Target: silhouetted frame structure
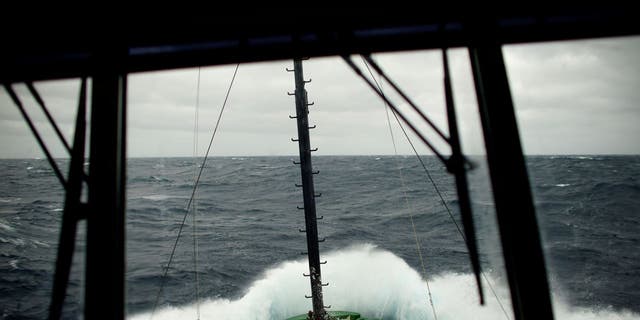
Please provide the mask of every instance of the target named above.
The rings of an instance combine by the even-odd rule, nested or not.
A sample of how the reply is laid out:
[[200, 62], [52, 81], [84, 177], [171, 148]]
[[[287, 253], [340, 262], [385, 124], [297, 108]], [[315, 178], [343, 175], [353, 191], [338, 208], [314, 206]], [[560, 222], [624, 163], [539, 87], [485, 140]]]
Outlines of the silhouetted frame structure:
[[[125, 231], [126, 113], [126, 78], [129, 73], [177, 68], [307, 57], [421, 49], [465, 47], [469, 49], [478, 98], [504, 258], [508, 276], [515, 319], [552, 319], [553, 315], [543, 253], [523, 154], [501, 49], [504, 44], [632, 35], [640, 34], [640, 20], [631, 8], [606, 6], [572, 7], [542, 6], [528, 10], [495, 9], [490, 15], [479, 9], [437, 8], [426, 13], [406, 7], [398, 9], [296, 9], [244, 9], [240, 11], [213, 13], [190, 13], [181, 17], [175, 12], [137, 14], [126, 12], [116, 20], [46, 13], [29, 17], [29, 23], [4, 19], [0, 25], [5, 32], [0, 57], [0, 81], [5, 85], [49, 79], [88, 77], [92, 82], [90, 165], [88, 177], [88, 202], [77, 207], [87, 212], [77, 214], [87, 219], [87, 239], [85, 297], [85, 319], [125, 319]], [[57, 272], [55, 282], [65, 281], [64, 272]], [[59, 254], [72, 255], [74, 250], [60, 250]], [[51, 313], [51, 318], [59, 318], [61, 313]], [[70, 257], [57, 257], [66, 261]]]

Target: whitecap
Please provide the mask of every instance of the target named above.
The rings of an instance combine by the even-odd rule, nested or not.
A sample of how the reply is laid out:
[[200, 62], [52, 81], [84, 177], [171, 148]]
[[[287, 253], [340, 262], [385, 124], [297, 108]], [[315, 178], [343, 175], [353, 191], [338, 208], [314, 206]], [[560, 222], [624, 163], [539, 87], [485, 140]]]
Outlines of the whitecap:
[[0, 242], [14, 244], [12, 245], [19, 246], [23, 246], [25, 245], [25, 241], [23, 239], [17, 238], [13, 239], [0, 237]]
[[571, 185], [572, 184], [555, 184], [556, 187], [567, 187]]
[[0, 221], [0, 229], [6, 231], [14, 231], [14, 229], [7, 221], [1, 220]]
[[20, 261], [16, 259], [13, 260], [10, 260], [8, 263], [14, 270], [19, 268], [17, 264]]
[[143, 199], [155, 201], [161, 201], [169, 199], [175, 196], [173, 196], [161, 194], [154, 194], [152, 195], [142, 196]]
[[5, 198], [0, 198], [0, 203], [8, 203], [17, 202], [21, 200], [21, 198], [13, 197], [9, 197]]
[[37, 240], [32, 240], [32, 244], [36, 247], [49, 247], [51, 246], [47, 243]]

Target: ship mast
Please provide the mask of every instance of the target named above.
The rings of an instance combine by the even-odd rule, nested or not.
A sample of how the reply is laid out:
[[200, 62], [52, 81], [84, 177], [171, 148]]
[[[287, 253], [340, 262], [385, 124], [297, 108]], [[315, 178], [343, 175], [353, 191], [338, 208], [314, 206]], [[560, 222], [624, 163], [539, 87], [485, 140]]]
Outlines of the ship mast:
[[295, 164], [300, 164], [302, 184], [296, 186], [301, 186], [303, 191], [304, 206], [300, 209], [304, 209], [306, 230], [300, 230], [306, 233], [307, 247], [307, 252], [309, 264], [309, 274], [304, 276], [309, 276], [311, 287], [311, 296], [306, 297], [312, 299], [314, 320], [327, 319], [328, 316], [323, 303], [321, 272], [321, 264], [319, 254], [319, 243], [317, 227], [317, 217], [316, 213], [315, 198], [320, 195], [315, 193], [313, 179], [313, 175], [319, 172], [313, 170], [311, 156], [311, 152], [318, 150], [310, 147], [309, 129], [314, 127], [309, 127], [308, 112], [309, 114], [307, 95], [304, 84], [311, 81], [304, 81], [302, 63], [302, 59], [294, 59], [294, 63], [295, 89], [296, 116], [291, 118], [297, 118], [298, 138], [292, 141], [297, 141], [299, 146], [300, 162]]

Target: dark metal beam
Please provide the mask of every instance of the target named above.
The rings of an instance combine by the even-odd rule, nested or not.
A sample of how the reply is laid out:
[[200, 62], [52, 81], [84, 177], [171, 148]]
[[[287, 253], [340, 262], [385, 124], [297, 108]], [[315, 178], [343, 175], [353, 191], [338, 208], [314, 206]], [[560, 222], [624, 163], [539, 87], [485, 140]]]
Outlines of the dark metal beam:
[[[239, 13], [210, 14], [200, 15], [191, 13], [182, 18], [174, 12], [167, 12], [163, 15], [127, 15], [116, 21], [83, 21], [88, 30], [120, 30], [121, 41], [127, 52], [124, 64], [127, 72], [136, 72], [232, 63], [286, 59], [296, 56], [318, 56], [463, 46], [469, 46], [473, 31], [466, 22], [470, 19], [483, 19], [496, 26], [494, 36], [502, 43], [513, 43], [636, 35], [640, 34], [640, 20], [634, 10], [620, 6], [575, 7], [564, 9], [555, 5], [517, 10], [504, 10], [490, 17], [482, 11], [465, 10], [457, 7], [435, 9], [429, 13], [404, 7], [400, 9], [378, 9], [304, 10], [305, 22], [294, 19], [277, 19], [286, 11], [289, 17], [296, 16], [295, 10], [243, 10]], [[89, 37], [73, 32], [75, 25], [66, 25], [62, 16], [51, 15], [32, 20], [31, 28], [16, 28], [13, 21], [0, 21], [1, 30], [10, 30], [3, 39], [3, 49], [0, 53], [0, 82], [11, 82], [85, 76], [91, 73], [91, 54], [100, 48], [100, 43], [108, 38]]]
[[447, 169], [454, 175], [455, 179], [460, 211], [464, 232], [464, 240], [468, 250], [472, 267], [476, 280], [478, 291], [480, 304], [484, 305], [484, 294], [482, 289], [481, 274], [481, 270], [474, 223], [468, 185], [465, 158], [462, 152], [458, 129], [458, 125], [453, 97], [453, 91], [449, 69], [449, 63], [446, 49], [442, 49], [445, 96], [446, 105], [451, 151], [451, 156], [447, 163]]
[[486, 37], [489, 33], [491, 26], [478, 24], [478, 37], [469, 50], [483, 130], [503, 253], [516, 320], [553, 319], [553, 314], [544, 259], [525, 161], [522, 151], [510, 89], [500, 44], [494, 39]]
[[104, 48], [95, 58], [92, 79], [91, 138], [90, 153], [89, 210], [87, 221], [85, 319], [124, 319], [125, 305], [124, 291], [125, 271], [125, 184], [126, 162], [126, 76], [120, 64], [122, 53], [117, 51], [118, 46]]
[[77, 232], [77, 224], [83, 214], [82, 210], [87, 208], [81, 205], [81, 197], [84, 174], [84, 165], [86, 130], [86, 79], [83, 77], [81, 83], [73, 146], [69, 168], [68, 183], [68, 187], [65, 196], [65, 205], [62, 220], [57, 253], [55, 274], [51, 300], [49, 310], [49, 320], [56, 320], [61, 318], [64, 302], [66, 296], [69, 277], [72, 264]]
[[4, 86], [7, 92], [20, 112], [23, 118], [27, 124], [46, 157], [54, 173], [63, 187], [63, 188], [67, 189], [67, 182], [64, 177], [51, 153], [48, 149], [46, 144], [39, 133], [33, 122], [26, 111], [22, 102], [18, 96], [12, 88], [10, 84], [5, 84]]

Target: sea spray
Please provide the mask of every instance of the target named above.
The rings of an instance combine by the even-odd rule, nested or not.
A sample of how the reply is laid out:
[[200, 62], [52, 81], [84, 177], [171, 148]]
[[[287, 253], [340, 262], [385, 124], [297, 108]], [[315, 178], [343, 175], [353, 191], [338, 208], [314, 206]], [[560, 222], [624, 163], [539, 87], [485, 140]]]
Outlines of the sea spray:
[[[385, 319], [432, 319], [432, 314], [428, 300], [426, 283], [417, 272], [398, 256], [369, 244], [363, 244], [322, 255], [328, 262], [323, 268], [323, 282], [330, 282], [324, 289], [324, 300], [334, 310], [345, 310], [359, 312], [364, 316]], [[236, 300], [220, 299], [208, 299], [201, 302], [201, 319], [282, 319], [307, 312], [311, 307], [311, 302], [303, 296], [309, 294], [309, 281], [301, 275], [309, 271], [305, 260], [285, 262], [268, 270], [248, 288], [244, 296]], [[435, 306], [439, 319], [480, 319], [485, 320], [508, 319], [493, 295], [488, 298], [485, 306], [479, 306], [473, 275], [467, 274], [444, 274], [429, 278]], [[574, 320], [582, 319], [621, 320], [640, 319], [639, 315], [624, 311], [618, 312], [611, 310], [595, 310], [583, 308], [573, 308], [555, 298], [555, 318]], [[176, 307], [168, 307], [158, 310], [153, 318], [157, 320], [193, 318], [196, 313], [195, 304]], [[512, 318], [508, 290], [489, 277], [511, 320]], [[132, 320], [149, 320], [149, 313], [132, 316]]]

